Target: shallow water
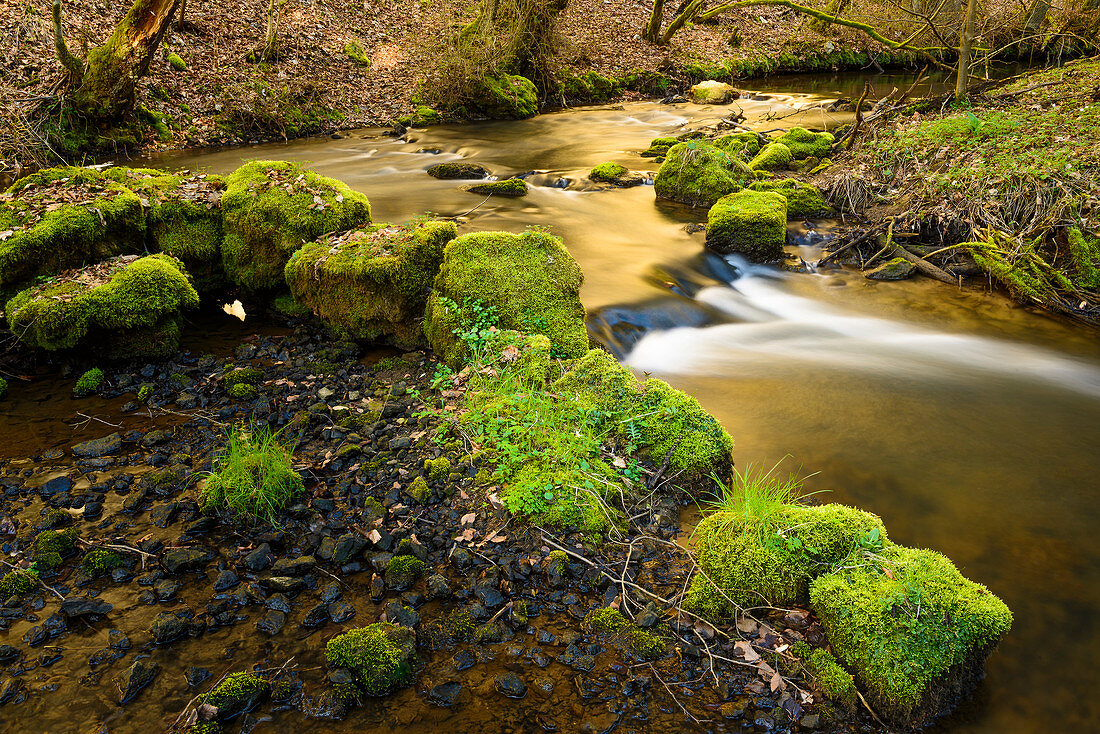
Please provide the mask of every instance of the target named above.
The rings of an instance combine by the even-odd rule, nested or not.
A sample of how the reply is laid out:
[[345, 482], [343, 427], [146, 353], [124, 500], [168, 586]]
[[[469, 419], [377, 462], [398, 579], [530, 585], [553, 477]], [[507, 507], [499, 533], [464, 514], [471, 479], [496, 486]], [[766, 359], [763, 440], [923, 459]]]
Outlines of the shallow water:
[[[937, 729], [954, 732], [1096, 731], [1100, 707], [1091, 691], [1100, 647], [1100, 551], [1091, 534], [1100, 519], [1096, 476], [1100, 473], [1100, 349], [1093, 334], [974, 290], [960, 291], [932, 282], [871, 283], [855, 272], [784, 273], [772, 268], [748, 268], [703, 254], [702, 236], [686, 234], [684, 223], [705, 221], [705, 212], [654, 201], [652, 187], [602, 190], [583, 178], [593, 165], [611, 159], [638, 171], [655, 171], [654, 162], [637, 156], [651, 138], [727, 114], [727, 108], [635, 103], [549, 114], [527, 121], [440, 127], [411, 133], [407, 142], [365, 130], [338, 140], [318, 139], [158, 158], [144, 163], [227, 172], [249, 157], [310, 161], [320, 172], [342, 179], [371, 198], [375, 219], [400, 221], [427, 211], [461, 218], [460, 231], [548, 226], [563, 239], [586, 273], [583, 296], [595, 338], [625, 354], [628, 363], [694, 394], [735, 436], [737, 464], [782, 465], [812, 475], [806, 488], [831, 490], [830, 499], [857, 504], [884, 517], [893, 540], [937, 549], [1005, 599], [1016, 615], [1015, 629], [989, 663], [987, 679], [975, 701]], [[822, 112], [820, 102], [858, 93], [863, 80], [849, 76], [770, 79], [765, 96], [738, 102], [750, 126], [763, 130], [799, 124], [815, 127], [846, 122], [846, 116]], [[519, 200], [484, 199], [422, 173], [432, 163], [463, 158], [483, 164], [499, 176], [530, 173], [531, 194]], [[908, 87], [914, 77], [875, 76], [876, 91]], [[423, 729], [442, 722], [439, 710], [416, 716]], [[208, 634], [182, 651], [207, 650], [215, 638]], [[799, 252], [812, 260], [813, 246]]]

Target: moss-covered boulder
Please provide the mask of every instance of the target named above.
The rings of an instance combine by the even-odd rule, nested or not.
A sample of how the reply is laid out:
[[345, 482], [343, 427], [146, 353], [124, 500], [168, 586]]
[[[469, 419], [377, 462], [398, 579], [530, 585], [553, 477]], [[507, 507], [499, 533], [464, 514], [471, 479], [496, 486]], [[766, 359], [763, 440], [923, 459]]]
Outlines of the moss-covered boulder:
[[254, 708], [270, 691], [270, 685], [267, 680], [249, 672], [237, 672], [227, 676], [211, 691], [202, 697], [202, 703], [212, 706], [216, 709], [216, 718], [221, 721], [229, 720]]
[[755, 180], [752, 173], [741, 159], [704, 141], [693, 140], [677, 144], [669, 149], [666, 159], [659, 169], [655, 179], [655, 192], [657, 197], [690, 205], [710, 207], [722, 197], [739, 190], [749, 181]]
[[682, 141], [675, 137], [660, 137], [652, 140], [646, 150], [640, 153], [641, 157], [662, 157], [666, 156], [670, 148]]
[[786, 232], [787, 215], [785, 198], [777, 193], [744, 190], [721, 198], [709, 211], [706, 232], [706, 247], [724, 254], [738, 254], [753, 262], [773, 262], [782, 259]]
[[730, 84], [713, 80], [706, 80], [693, 85], [688, 92], [688, 97], [693, 103], [723, 105], [729, 104], [740, 97], [740, 92]]
[[570, 370], [550, 385], [553, 391], [607, 415], [616, 416], [612, 430], [626, 440], [637, 445], [640, 453], [659, 463], [668, 457], [670, 470], [684, 473], [683, 482], [688, 485], [694, 480], [704, 480], [712, 474], [727, 476], [732, 465], [733, 440], [717, 420], [703, 409], [696, 399], [655, 378], [639, 383], [631, 371], [606, 352], [594, 348], [570, 366]]
[[444, 248], [458, 234], [453, 222], [427, 222], [401, 226], [376, 225], [325, 238], [295, 252], [285, 268], [285, 279], [296, 301], [310, 309], [325, 321], [357, 339], [375, 340], [386, 338], [403, 347], [411, 348], [424, 341], [421, 323], [428, 292], [442, 264]]
[[857, 690], [853, 676], [839, 664], [833, 655], [824, 648], [813, 649], [803, 640], [792, 645], [790, 651], [799, 661], [803, 669], [813, 681], [816, 687], [826, 698], [848, 710], [854, 710], [858, 703]]
[[43, 170], [19, 180], [0, 196], [0, 292], [8, 291], [36, 276], [49, 275], [117, 255], [144, 251], [145, 216], [140, 198], [133, 192], [96, 170], [78, 167], [62, 167]]
[[756, 191], [770, 191], [781, 195], [786, 199], [787, 219], [801, 219], [825, 217], [831, 215], [833, 211], [826, 201], [821, 191], [816, 187], [791, 178], [776, 180], [765, 180], [754, 183], [749, 188]]
[[654, 660], [662, 656], [667, 649], [665, 644], [655, 635], [639, 627], [625, 618], [617, 609], [599, 608], [588, 613], [583, 620], [586, 630], [599, 638], [601, 643], [610, 644], [640, 660]]
[[688, 606], [702, 613], [719, 617], [733, 617], [737, 605], [746, 608], [775, 605], [805, 604], [809, 598], [810, 583], [821, 574], [828, 572], [863, 546], [879, 549], [888, 542], [883, 524], [876, 515], [835, 503], [816, 507], [777, 504], [772, 512], [762, 516], [750, 507], [735, 511], [719, 511], [708, 516], [695, 528], [695, 546], [697, 561], [702, 572], [693, 577], [687, 600]]
[[488, 196], [500, 196], [513, 198], [525, 196], [528, 192], [528, 187], [524, 180], [516, 178], [507, 179], [482, 183], [467, 185], [463, 187], [465, 191], [476, 194]]
[[896, 257], [891, 259], [879, 266], [865, 273], [864, 277], [871, 280], [893, 281], [906, 279], [913, 276], [916, 271], [916, 266], [908, 260], [902, 257]]
[[13, 596], [22, 596], [32, 591], [38, 587], [39, 582], [37, 573], [30, 570], [14, 570], [4, 574], [0, 581], [0, 601], [4, 601]]
[[252, 161], [240, 167], [228, 177], [226, 190], [222, 198], [224, 240], [222, 248], [223, 267], [230, 281], [256, 292], [270, 291], [282, 286], [284, 269], [291, 255], [305, 244], [327, 233], [341, 232], [370, 223], [370, 204], [365, 196], [352, 190], [344, 183], [301, 168], [297, 164], [279, 161]]
[[582, 356], [588, 348], [588, 338], [584, 322], [585, 312], [578, 295], [584, 277], [579, 266], [558, 238], [544, 232], [531, 230], [518, 235], [504, 232], [486, 232], [467, 234], [452, 240], [445, 249], [443, 264], [427, 303], [424, 332], [433, 350], [449, 364], [456, 366], [469, 356], [467, 344], [457, 334], [471, 325], [469, 308], [492, 309], [496, 327], [546, 335], [556, 354], [565, 358]]
[[139, 196], [146, 210], [147, 240], [151, 247], [179, 259], [192, 277], [197, 291], [201, 294], [217, 291], [224, 285], [224, 275], [221, 264], [222, 216], [220, 201], [226, 185], [225, 177], [205, 174], [168, 173], [154, 169], [140, 169], [113, 167], [104, 170], [105, 176], [126, 186]]
[[426, 171], [432, 177], [445, 180], [466, 179], [480, 179], [485, 178], [490, 174], [489, 170], [478, 164], [463, 162], [445, 162], [430, 166]]
[[963, 577], [949, 559], [934, 551], [893, 546], [835, 573], [820, 576], [810, 585], [810, 605], [823, 624], [835, 656], [852, 671], [878, 713], [897, 725], [918, 727], [951, 710], [982, 678], [985, 660], [1013, 622], [1009, 608], [985, 587]]
[[412, 630], [387, 623], [379, 622], [365, 627], [352, 629], [329, 640], [325, 649], [326, 659], [330, 667], [347, 669], [351, 672], [359, 689], [365, 694], [371, 696], [383, 696], [395, 689], [408, 685], [413, 679], [412, 666], [415, 662], [416, 639]]
[[485, 76], [474, 85], [471, 106], [475, 112], [491, 119], [525, 119], [535, 116], [538, 111], [538, 95], [534, 84], [527, 78], [517, 75], [500, 74]]
[[760, 150], [767, 141], [761, 134], [746, 131], [738, 133], [719, 137], [713, 142], [714, 146], [746, 161], [751, 160]]
[[7, 303], [6, 310], [9, 322], [20, 340], [33, 347], [49, 350], [67, 350], [79, 348], [113, 359], [167, 357], [178, 349], [180, 312], [198, 307], [199, 299], [189, 277], [179, 261], [165, 254], [145, 256], [121, 256], [79, 270], [67, 272], [49, 282], [22, 291]]
[[778, 143], [785, 145], [790, 151], [793, 160], [803, 160], [811, 157], [822, 159], [830, 156], [835, 137], [831, 133], [825, 132], [815, 133], [800, 127], [795, 127], [777, 139]]
[[602, 183], [606, 183], [620, 187], [630, 187], [642, 184], [642, 176], [634, 175], [625, 167], [613, 162], [606, 162], [593, 167], [588, 176], [590, 180]]
[[747, 165], [753, 171], [774, 171], [787, 169], [792, 159], [791, 151], [785, 144], [778, 142], [766, 143]]

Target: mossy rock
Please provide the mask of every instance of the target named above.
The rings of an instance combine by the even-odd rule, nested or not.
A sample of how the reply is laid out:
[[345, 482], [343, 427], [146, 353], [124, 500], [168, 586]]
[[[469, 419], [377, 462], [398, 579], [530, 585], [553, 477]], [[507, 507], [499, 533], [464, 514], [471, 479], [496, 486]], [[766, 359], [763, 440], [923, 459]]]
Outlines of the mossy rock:
[[626, 167], [613, 162], [606, 162], [596, 166], [590, 171], [588, 178], [593, 181], [610, 184], [620, 187], [628, 187], [642, 184], [642, 178], [636, 175], [632, 175]]
[[876, 515], [835, 503], [821, 506], [781, 505], [773, 517], [762, 519], [747, 515], [745, 511], [720, 511], [707, 516], [697, 527], [695, 533], [696, 558], [702, 572], [693, 577], [687, 600], [689, 608], [717, 618], [734, 616], [735, 604], [746, 608], [774, 605], [805, 604], [809, 598], [810, 583], [852, 555], [865, 542], [870, 546], [879, 547], [888, 543], [884, 526]]
[[786, 170], [792, 159], [792, 153], [786, 145], [780, 142], [771, 142], [762, 147], [747, 165], [753, 171], [769, 171]]
[[662, 157], [666, 156], [670, 148], [681, 142], [677, 137], [660, 137], [651, 140], [648, 148], [644, 151], [640, 153], [641, 157]]
[[485, 76], [474, 84], [470, 104], [472, 110], [491, 119], [525, 119], [535, 116], [538, 111], [538, 95], [535, 86], [528, 78], [516, 75], [501, 74]]
[[733, 440], [713, 416], [703, 410], [696, 399], [655, 378], [639, 383], [631, 371], [606, 352], [594, 348], [572, 365], [569, 371], [550, 385], [553, 391], [610, 416], [613, 430], [623, 438], [637, 444], [641, 453], [656, 462], [662, 462], [667, 455], [672, 471], [685, 472], [684, 482], [703, 479], [713, 474], [726, 477], [732, 465]]
[[7, 396], [8, 389], [8, 383], [6, 379], [0, 377], [0, 400]]
[[326, 645], [325, 651], [326, 659], [330, 667], [348, 669], [353, 675], [357, 685], [364, 694], [371, 696], [383, 696], [395, 689], [405, 686], [412, 682], [412, 666], [415, 662], [415, 635], [411, 630], [380, 621], [365, 627], [352, 629], [331, 639]]
[[73, 396], [77, 398], [83, 398], [94, 394], [98, 392], [102, 386], [105, 380], [104, 372], [99, 368], [92, 368], [81, 375], [74, 386], [73, 391]]
[[357, 65], [366, 68], [370, 67], [371, 61], [362, 44], [357, 40], [353, 39], [345, 44], [342, 52]]
[[617, 609], [599, 608], [588, 613], [583, 622], [588, 631], [598, 636], [601, 641], [609, 643], [643, 661], [654, 660], [663, 656], [667, 648], [664, 642], [651, 633], [643, 630], [625, 618]]
[[1094, 237], [1085, 233], [1079, 228], [1074, 227], [1066, 230], [1066, 239], [1073, 266], [1074, 284], [1079, 288], [1088, 290], [1100, 288], [1100, 237]]
[[766, 141], [762, 136], [754, 132], [747, 131], [729, 135], [721, 136], [714, 141], [714, 146], [747, 161], [752, 159], [760, 150]]
[[934, 551], [892, 546], [871, 558], [840, 571], [820, 576], [810, 585], [810, 605], [823, 624], [835, 656], [854, 673], [874, 709], [890, 722], [903, 727], [920, 727], [953, 709], [983, 677], [984, 661], [1014, 621], [1008, 607], [985, 587], [963, 577], [949, 559]]
[[225, 279], [221, 264], [222, 220], [220, 201], [226, 186], [226, 179], [222, 176], [203, 174], [188, 175], [167, 173], [154, 169], [140, 169], [114, 167], [105, 169], [103, 174], [135, 191], [147, 209], [147, 235], [151, 246], [180, 260], [193, 278], [196, 289], [200, 294], [212, 293], [224, 289]]
[[443, 264], [428, 301], [424, 325], [425, 334], [433, 350], [450, 365], [459, 366], [468, 356], [466, 346], [454, 332], [463, 326], [463, 305], [472, 301], [496, 309], [497, 327], [546, 335], [555, 353], [564, 357], [580, 357], [588, 349], [588, 338], [584, 323], [585, 312], [578, 295], [584, 277], [579, 266], [558, 238], [544, 232], [531, 230], [518, 235], [502, 232], [471, 233], [452, 240], [445, 249]]
[[724, 82], [713, 80], [706, 80], [693, 85], [688, 92], [688, 97], [692, 103], [704, 105], [712, 104], [717, 105], [724, 105], [732, 103], [740, 97], [740, 92], [732, 86]]
[[521, 197], [528, 193], [528, 188], [525, 180], [515, 178], [500, 180], [463, 186], [465, 191], [476, 194], [488, 196]]
[[894, 281], [906, 279], [913, 276], [916, 271], [916, 266], [905, 258], [901, 257], [896, 257], [865, 273], [865, 278], [872, 280]]
[[179, 72], [186, 71], [188, 67], [185, 61], [177, 54], [173, 52], [168, 54], [167, 59], [170, 66], [174, 71]]
[[22, 596], [32, 591], [38, 587], [38, 576], [36, 572], [29, 570], [15, 570], [7, 573], [0, 579], [0, 602], [4, 601], [13, 596]]
[[835, 138], [831, 133], [825, 132], [815, 133], [800, 127], [795, 127], [777, 139], [778, 143], [785, 145], [790, 151], [792, 160], [801, 160], [812, 157], [823, 159], [830, 157]]
[[39, 533], [35, 539], [32, 547], [31, 556], [38, 571], [53, 571], [60, 567], [63, 559], [73, 554], [79, 533], [76, 528], [69, 528], [65, 530], [45, 530]]
[[490, 175], [489, 170], [478, 164], [463, 162], [445, 162], [430, 166], [426, 172], [434, 178], [445, 180], [480, 179], [485, 178]]
[[786, 179], [759, 181], [753, 184], [749, 188], [756, 191], [770, 191], [781, 195], [786, 199], [787, 219], [801, 219], [827, 217], [834, 213], [826, 201], [821, 191], [816, 187], [791, 178]]
[[753, 175], [740, 158], [705, 142], [692, 140], [671, 147], [655, 178], [655, 192], [658, 199], [665, 199], [695, 206], [711, 207], [723, 196], [738, 191], [748, 182], [754, 180]]
[[255, 292], [273, 291], [283, 285], [284, 269], [291, 255], [306, 243], [315, 240], [323, 234], [346, 231], [370, 222], [370, 204], [365, 196], [352, 190], [344, 183], [301, 168], [297, 164], [279, 161], [252, 161], [240, 167], [228, 177], [226, 191], [222, 198], [224, 240], [222, 248], [223, 267], [230, 281]]
[[15, 182], [0, 198], [0, 292], [10, 291], [14, 286], [41, 275], [54, 275], [68, 268], [78, 267], [117, 255], [144, 251], [145, 217], [140, 198], [132, 191], [93, 169], [77, 167], [61, 167], [43, 170]]
[[723, 197], [709, 210], [706, 231], [706, 247], [724, 254], [738, 254], [753, 262], [773, 262], [782, 259], [786, 233], [787, 214], [785, 197], [776, 193], [745, 190]]
[[296, 301], [307, 307], [324, 321], [356, 339], [374, 340], [387, 339], [401, 347], [412, 348], [424, 342], [420, 321], [431, 286], [442, 265], [444, 248], [458, 234], [453, 222], [428, 222], [402, 226], [376, 225], [307, 245], [293, 254], [285, 269], [285, 279]]
[[6, 304], [9, 322], [21, 341], [30, 346], [52, 351], [83, 348], [111, 359], [138, 357], [163, 358], [178, 349], [178, 318], [181, 311], [198, 307], [199, 298], [179, 260], [164, 254], [143, 257], [123, 256], [70, 274], [54, 282], [22, 291]]
[[854, 710], [858, 704], [858, 695], [853, 676], [841, 666], [830, 652], [823, 648], [811, 649], [807, 643], [800, 641], [791, 646], [791, 653], [798, 658], [803, 668], [813, 681], [820, 692], [828, 699], [849, 711]]
[[229, 675], [210, 692], [202, 696], [202, 703], [215, 707], [217, 711], [216, 718], [221, 721], [229, 720], [254, 708], [270, 691], [270, 686], [267, 680], [248, 672], [238, 672]]

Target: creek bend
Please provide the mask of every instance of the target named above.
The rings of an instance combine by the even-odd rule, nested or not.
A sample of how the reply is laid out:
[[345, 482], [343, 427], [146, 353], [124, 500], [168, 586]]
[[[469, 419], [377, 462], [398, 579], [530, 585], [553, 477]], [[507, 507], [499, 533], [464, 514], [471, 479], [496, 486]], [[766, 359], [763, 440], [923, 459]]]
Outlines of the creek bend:
[[[705, 220], [705, 212], [655, 201], [651, 186], [608, 190], [585, 180], [591, 166], [611, 159], [633, 170], [656, 171], [656, 164], [637, 155], [650, 139], [716, 120], [729, 109], [643, 102], [546, 114], [532, 120], [417, 129], [401, 141], [367, 129], [340, 139], [314, 139], [228, 150], [163, 155], [143, 164], [227, 173], [250, 157], [303, 161], [369, 195], [375, 221], [403, 221], [426, 211], [460, 218], [460, 232], [546, 226], [563, 240], [585, 272], [584, 300], [593, 336], [634, 366], [694, 395], [734, 435], [736, 463], [803, 468], [807, 491], [828, 490], [828, 500], [850, 503], [880, 515], [898, 543], [937, 549], [952, 558], [964, 575], [989, 586], [1015, 612], [1015, 627], [988, 663], [988, 676], [976, 698], [934, 730], [956, 732], [1096, 731], [1100, 708], [1090, 689], [1100, 645], [1100, 552], [1096, 544], [1100, 427], [1100, 351], [1094, 336], [993, 296], [922, 280], [875, 284], [844, 268], [799, 274], [731, 262], [704, 254], [701, 234], [687, 234], [684, 225]], [[738, 103], [752, 129], [843, 124], [846, 115], [822, 112], [820, 104], [863, 84], [857, 77], [815, 78], [811, 86], [796, 78], [769, 80], [762, 94]], [[480, 163], [501, 177], [532, 172], [528, 197], [484, 200], [423, 173], [431, 163], [463, 159]], [[260, 723], [255, 731], [386, 730], [383, 720], [305, 721], [295, 717]], [[37, 696], [4, 729], [64, 730], [52, 696]], [[252, 645], [217, 634], [182, 643], [173, 653], [220, 671], [221, 646]], [[46, 403], [21, 408], [42, 413], [38, 445], [68, 445], [72, 434]], [[486, 721], [447, 722], [446, 709], [399, 716], [408, 731], [486, 726]], [[149, 692], [115, 719], [120, 731], [133, 731], [144, 707], [158, 707]], [[818, 233], [831, 226], [825, 221], [797, 229], [798, 250], [811, 261]], [[0, 438], [17, 447], [18, 421], [5, 419]], [[882, 76], [875, 86], [907, 86], [913, 79]], [[406, 690], [390, 704], [409, 707], [419, 700]], [[292, 635], [272, 657], [295, 655]], [[683, 519], [690, 525], [698, 515], [689, 509]]]

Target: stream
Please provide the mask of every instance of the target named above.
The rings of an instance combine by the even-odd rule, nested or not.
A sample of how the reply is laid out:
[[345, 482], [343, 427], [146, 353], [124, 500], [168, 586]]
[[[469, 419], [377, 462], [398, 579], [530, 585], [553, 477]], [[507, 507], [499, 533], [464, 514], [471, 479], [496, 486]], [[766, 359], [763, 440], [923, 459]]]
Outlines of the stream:
[[[794, 273], [705, 254], [702, 234], [687, 233], [685, 224], [705, 221], [705, 212], [654, 200], [652, 186], [613, 190], [586, 181], [591, 166], [611, 159], [633, 170], [655, 172], [655, 162], [638, 156], [651, 139], [717, 120], [739, 106], [753, 129], [832, 126], [850, 121], [850, 114], [823, 112], [822, 102], [856, 94], [868, 78], [880, 95], [913, 83], [906, 75], [818, 75], [750, 81], [754, 94], [728, 108], [645, 102], [562, 111], [519, 122], [490, 122], [410, 131], [407, 141], [388, 137], [380, 130], [236, 149], [165, 154], [139, 164], [227, 173], [249, 158], [301, 160], [369, 195], [375, 221], [402, 221], [426, 212], [460, 219], [460, 232], [545, 226], [563, 239], [586, 273], [582, 293], [593, 337], [633, 366], [694, 395], [732, 433], [738, 467], [762, 466], [809, 475], [805, 490], [829, 501], [851, 503], [881, 516], [896, 543], [934, 548], [952, 558], [962, 572], [1002, 597], [1015, 614], [1015, 627], [988, 663], [988, 677], [974, 699], [935, 732], [1096, 732], [1100, 707], [1091, 685], [1100, 651], [1100, 550], [1095, 539], [1100, 451], [1100, 349], [1094, 334], [973, 289], [958, 290], [927, 280], [876, 283], [844, 268]], [[423, 173], [431, 164], [454, 160], [478, 162], [500, 177], [529, 173], [530, 194], [522, 199], [483, 199]], [[6, 449], [32, 439], [37, 447], [69, 445], [72, 435], [39, 393], [37, 402], [24, 401], [0, 431]], [[832, 222], [792, 224], [792, 251], [812, 263]], [[20, 416], [37, 426], [32, 438], [15, 436]], [[700, 511], [690, 507], [682, 519], [693, 524]]]

